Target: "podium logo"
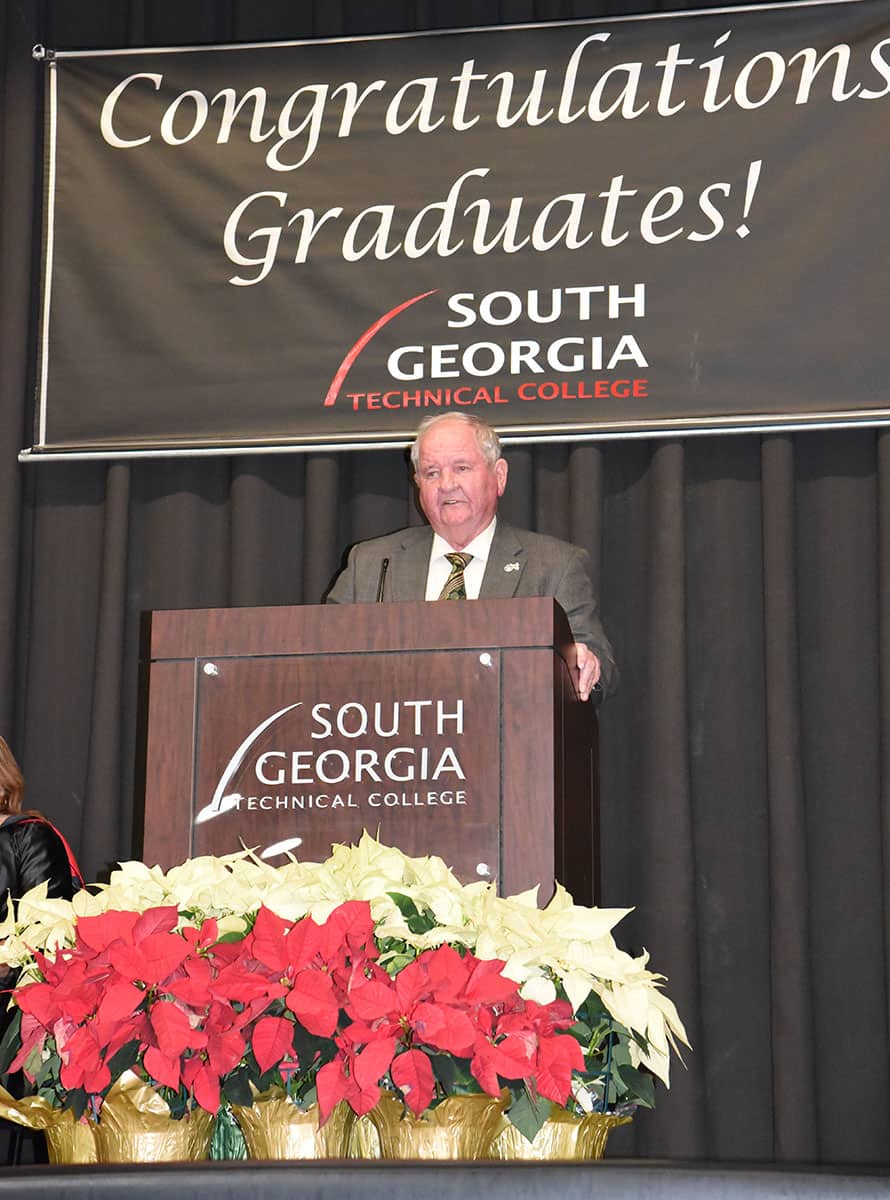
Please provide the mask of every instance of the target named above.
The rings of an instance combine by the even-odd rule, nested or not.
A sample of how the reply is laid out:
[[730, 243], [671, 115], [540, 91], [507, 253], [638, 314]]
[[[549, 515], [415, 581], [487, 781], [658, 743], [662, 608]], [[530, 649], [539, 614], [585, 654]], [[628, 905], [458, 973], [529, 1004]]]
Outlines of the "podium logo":
[[238, 807], [242, 798], [240, 793], [227, 794], [227, 790], [232, 779], [241, 768], [250, 749], [262, 734], [273, 724], [288, 713], [301, 706], [303, 702], [297, 702], [281, 709], [264, 720], [247, 735], [230, 759], [223, 772], [215, 789], [210, 804], [201, 809], [195, 818], [195, 824], [203, 823]]
[[[464, 702], [461, 697], [451, 703], [431, 697], [366, 704], [351, 700], [338, 706], [322, 701], [307, 705], [300, 701], [282, 707], [257, 723], [242, 741], [224, 767], [209, 802], [195, 816], [196, 825], [244, 808], [249, 810], [300, 809], [375, 806], [375, 798], [384, 795], [367, 789], [429, 782], [447, 788], [427, 803], [451, 803], [449, 787], [460, 786], [467, 778], [459, 755], [464, 729]], [[263, 738], [270, 728], [301, 707], [306, 723], [295, 744], [278, 729], [279, 744], [270, 749]], [[291, 793], [290, 789], [343, 788], [334, 795], [325, 790]]]

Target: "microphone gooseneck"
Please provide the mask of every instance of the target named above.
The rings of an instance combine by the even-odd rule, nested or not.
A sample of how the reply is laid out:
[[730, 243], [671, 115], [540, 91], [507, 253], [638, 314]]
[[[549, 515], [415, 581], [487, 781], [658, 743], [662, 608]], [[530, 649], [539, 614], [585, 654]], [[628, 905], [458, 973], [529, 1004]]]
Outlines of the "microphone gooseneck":
[[376, 599], [377, 602], [382, 602], [384, 594], [386, 576], [390, 561], [387, 556], [382, 560], [379, 578]]

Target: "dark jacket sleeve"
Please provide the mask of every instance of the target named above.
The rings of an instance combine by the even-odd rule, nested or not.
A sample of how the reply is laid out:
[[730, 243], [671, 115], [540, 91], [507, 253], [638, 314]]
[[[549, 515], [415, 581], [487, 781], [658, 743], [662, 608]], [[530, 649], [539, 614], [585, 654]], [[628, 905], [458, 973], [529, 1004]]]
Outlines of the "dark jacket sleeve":
[[71, 869], [66, 850], [61, 840], [50, 825], [40, 820], [21, 826], [14, 832], [17, 843], [20, 896], [44, 880], [48, 882], [48, 897], [70, 899], [73, 895]]
[[51, 826], [42, 820], [9, 821], [0, 827], [0, 907], [5, 915], [7, 894], [11, 893], [13, 900], [18, 900], [24, 893], [45, 880], [48, 884], [47, 897], [69, 899], [73, 896], [72, 874], [65, 847]]

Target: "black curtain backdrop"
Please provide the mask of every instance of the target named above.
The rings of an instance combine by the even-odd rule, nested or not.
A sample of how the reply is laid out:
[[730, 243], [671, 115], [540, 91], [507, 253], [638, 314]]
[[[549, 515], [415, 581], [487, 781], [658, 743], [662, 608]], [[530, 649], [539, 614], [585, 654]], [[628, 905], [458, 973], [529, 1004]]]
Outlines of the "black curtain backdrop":
[[[657, 1106], [611, 1139], [610, 1152], [651, 1157], [869, 1164], [890, 1162], [890, 1082], [888, 1078], [888, 761], [890, 701], [890, 431], [862, 430], [565, 444], [511, 449], [507, 519], [578, 542], [592, 552], [606, 622], [622, 668], [622, 691], [601, 713], [604, 904], [637, 906], [617, 932], [625, 949], [648, 948], [689, 1026], [694, 1049]], [[40, 71], [29, 55], [35, 42], [62, 49], [319, 37], [719, 7], [693, 0], [314, 0], [0, 0], [0, 214], [0, 725], [24, 763], [30, 802], [58, 822], [74, 843], [89, 877], [132, 854], [139, 615], [150, 608], [318, 602], [348, 543], [417, 520], [402, 453], [386, 451], [254, 457], [17, 465], [16, 454], [29, 437], [41, 119]]]

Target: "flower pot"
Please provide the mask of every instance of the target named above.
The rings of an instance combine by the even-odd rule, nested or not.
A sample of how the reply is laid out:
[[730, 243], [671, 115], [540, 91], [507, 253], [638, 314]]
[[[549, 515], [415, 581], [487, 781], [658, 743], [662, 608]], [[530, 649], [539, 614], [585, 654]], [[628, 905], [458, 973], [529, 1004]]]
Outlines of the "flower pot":
[[279, 1160], [298, 1160], [340, 1158], [348, 1156], [351, 1130], [355, 1121], [355, 1113], [347, 1104], [341, 1103], [336, 1106], [324, 1126], [319, 1127], [319, 1111], [317, 1103], [303, 1110], [285, 1096], [258, 1097], [251, 1106], [233, 1106], [233, 1112], [242, 1131], [250, 1159]]
[[405, 1109], [401, 1101], [391, 1094], [385, 1092], [368, 1115], [378, 1131], [381, 1159], [452, 1159], [473, 1160], [493, 1157], [492, 1145], [503, 1123], [503, 1113], [509, 1099], [509, 1093], [505, 1092], [495, 1099], [485, 1094], [457, 1095], [448, 1097], [435, 1108], [426, 1111], [418, 1117]]
[[630, 1122], [632, 1117], [596, 1112], [579, 1116], [553, 1104], [549, 1118], [544, 1123], [532, 1142], [528, 1141], [514, 1125], [507, 1123], [494, 1142], [495, 1157], [505, 1160], [598, 1160], [603, 1158], [608, 1136], [612, 1129]]
[[94, 1135], [96, 1126], [89, 1122], [75, 1120], [71, 1110], [64, 1110], [58, 1113], [58, 1119], [43, 1128], [49, 1164], [91, 1164], [97, 1162], [97, 1148]]
[[166, 1103], [154, 1088], [127, 1071], [112, 1087], [102, 1105], [98, 1123], [94, 1127], [97, 1161], [101, 1163], [145, 1163], [169, 1161], [195, 1161], [208, 1158], [212, 1133], [213, 1116], [198, 1107], [181, 1119], [173, 1119]]
[[195, 1110], [181, 1121], [168, 1117], [163, 1127], [157, 1120], [149, 1121], [129, 1116], [123, 1120], [115, 1118], [107, 1121], [103, 1105], [103, 1116], [94, 1128], [98, 1163], [139, 1163], [197, 1161], [208, 1158], [212, 1129], [212, 1116], [201, 1110]]
[[86, 1163], [96, 1163], [97, 1156], [93, 1124], [87, 1121], [76, 1121], [71, 1110], [55, 1108], [42, 1097], [30, 1095], [17, 1099], [0, 1085], [0, 1117], [29, 1129], [42, 1131], [46, 1142], [49, 1162], [53, 1164]]

